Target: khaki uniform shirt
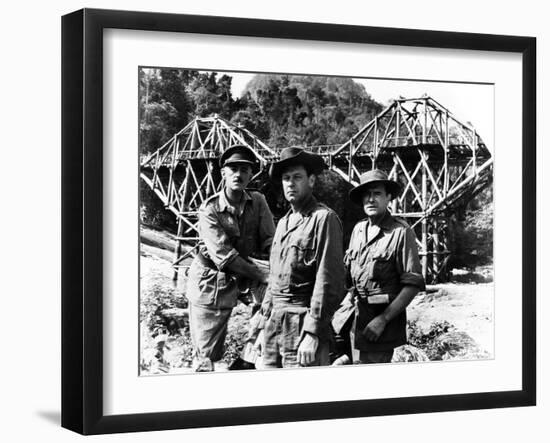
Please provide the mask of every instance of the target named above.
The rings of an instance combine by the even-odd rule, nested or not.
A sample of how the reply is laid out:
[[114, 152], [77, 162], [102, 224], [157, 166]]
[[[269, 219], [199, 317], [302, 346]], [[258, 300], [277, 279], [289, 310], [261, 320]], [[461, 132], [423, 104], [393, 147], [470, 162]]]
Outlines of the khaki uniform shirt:
[[405, 311], [389, 322], [377, 342], [368, 342], [361, 332], [373, 318], [381, 314], [394, 299], [405, 285], [417, 286], [421, 291], [425, 289], [414, 232], [403, 219], [393, 216], [387, 212], [378, 227], [374, 227], [372, 238], [367, 242], [368, 219], [362, 220], [354, 227], [345, 259], [347, 283], [353, 290], [355, 301], [355, 324], [352, 328], [355, 348], [364, 351], [378, 351], [389, 350], [406, 343], [406, 315]]
[[228, 201], [223, 190], [204, 201], [200, 208], [198, 225], [200, 237], [199, 248], [199, 254], [194, 260], [190, 268], [186, 294], [189, 301], [195, 304], [220, 308], [231, 308], [235, 306], [240, 292], [234, 275], [225, 271], [228, 266], [238, 255], [245, 259], [251, 256], [260, 256], [268, 253], [275, 229], [273, 217], [263, 194], [253, 191], [245, 191], [240, 205], [235, 209]]
[[[330, 329], [330, 320], [344, 294], [344, 276], [342, 226], [338, 217], [330, 208], [320, 203], [312, 196], [300, 214], [293, 214], [291, 210], [279, 221], [273, 241], [270, 258], [270, 274], [269, 283], [262, 307], [266, 321], [272, 312], [282, 309], [305, 308], [305, 315], [299, 320], [304, 323], [293, 330], [292, 334], [299, 335], [308, 332], [325, 339]], [[296, 222], [290, 221], [296, 218]]]

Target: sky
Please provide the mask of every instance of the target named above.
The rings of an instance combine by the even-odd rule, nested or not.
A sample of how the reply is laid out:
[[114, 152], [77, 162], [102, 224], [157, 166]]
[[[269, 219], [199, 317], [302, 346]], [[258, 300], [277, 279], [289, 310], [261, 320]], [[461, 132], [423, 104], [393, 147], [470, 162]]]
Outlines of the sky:
[[[377, 101], [384, 105], [390, 104], [391, 100], [400, 96], [407, 98], [417, 98], [426, 94], [448, 109], [460, 121], [464, 123], [470, 122], [476, 129], [488, 148], [492, 151], [494, 146], [494, 89], [492, 85], [441, 82], [413, 81], [356, 78], [355, 81], [364, 85], [367, 92]], [[232, 93], [234, 97], [240, 96], [246, 85], [255, 74], [234, 73], [226, 73], [233, 77], [232, 86]]]

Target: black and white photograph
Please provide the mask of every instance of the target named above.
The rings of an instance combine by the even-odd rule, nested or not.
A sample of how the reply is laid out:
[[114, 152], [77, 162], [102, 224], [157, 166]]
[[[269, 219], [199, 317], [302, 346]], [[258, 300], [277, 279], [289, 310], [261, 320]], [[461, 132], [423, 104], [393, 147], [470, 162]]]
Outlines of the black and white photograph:
[[92, 437], [93, 442], [172, 443], [363, 443], [544, 442], [550, 410], [549, 294], [550, 242], [550, 156], [544, 142], [550, 111], [550, 28], [544, 2], [416, 1], [367, 2], [230, 1], [187, 2], [130, 0], [6, 2], [2, 33], [2, 302], [1, 441], [73, 443]]
[[139, 295], [139, 376], [375, 364], [436, 364], [494, 359], [495, 311], [493, 242], [494, 85], [490, 83], [409, 80], [394, 78], [362, 78], [286, 73], [213, 71], [182, 67], [140, 66], [137, 75], [139, 130], [138, 164], [139, 176]]

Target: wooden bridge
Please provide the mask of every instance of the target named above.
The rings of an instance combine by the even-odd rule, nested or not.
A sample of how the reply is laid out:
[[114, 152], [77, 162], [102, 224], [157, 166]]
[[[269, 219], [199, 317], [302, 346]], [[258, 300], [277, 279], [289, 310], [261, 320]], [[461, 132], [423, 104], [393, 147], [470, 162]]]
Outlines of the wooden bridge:
[[[401, 183], [403, 187], [402, 195], [393, 202], [392, 212], [408, 219], [417, 234], [424, 274], [428, 282], [444, 280], [447, 262], [451, 253], [448, 246], [449, 232], [449, 217], [458, 206], [491, 183], [492, 177], [493, 156], [472, 125], [460, 121], [447, 109], [430, 97], [396, 100], [345, 143], [341, 145], [308, 147], [307, 149], [323, 156], [330, 169], [352, 185], [357, 185], [361, 174], [375, 167], [388, 171], [391, 178]], [[184, 258], [192, 254], [198, 238], [197, 215], [200, 204], [209, 196], [221, 189], [222, 183], [218, 162], [222, 152], [230, 145], [238, 143], [249, 146], [256, 154], [261, 165], [257, 178], [270, 162], [278, 158], [278, 151], [272, 149], [243, 127], [234, 125], [215, 115], [208, 118], [197, 118], [176, 134], [161, 148], [141, 160], [141, 177], [178, 219], [178, 230], [174, 264], [176, 270]]]

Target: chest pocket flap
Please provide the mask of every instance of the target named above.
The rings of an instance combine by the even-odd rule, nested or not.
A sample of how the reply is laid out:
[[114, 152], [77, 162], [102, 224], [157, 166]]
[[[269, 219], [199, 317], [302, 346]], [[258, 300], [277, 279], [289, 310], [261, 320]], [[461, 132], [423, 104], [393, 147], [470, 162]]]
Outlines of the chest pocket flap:
[[229, 237], [240, 237], [240, 230], [237, 218], [228, 212], [223, 212], [219, 214], [219, 218], [222, 229], [224, 230]]
[[390, 280], [395, 277], [396, 273], [395, 263], [388, 251], [378, 251], [373, 254], [372, 261], [371, 273], [370, 277], [372, 280], [381, 282]]
[[314, 264], [315, 260], [315, 242], [313, 237], [298, 237], [290, 239], [289, 247], [289, 251], [290, 255], [293, 255], [294, 260], [291, 262], [298, 266], [310, 266]]
[[290, 272], [289, 279], [290, 286], [296, 289], [313, 286], [315, 278], [316, 263], [315, 250], [315, 243], [313, 238], [309, 237], [300, 237], [290, 239], [287, 259], [290, 266]]

